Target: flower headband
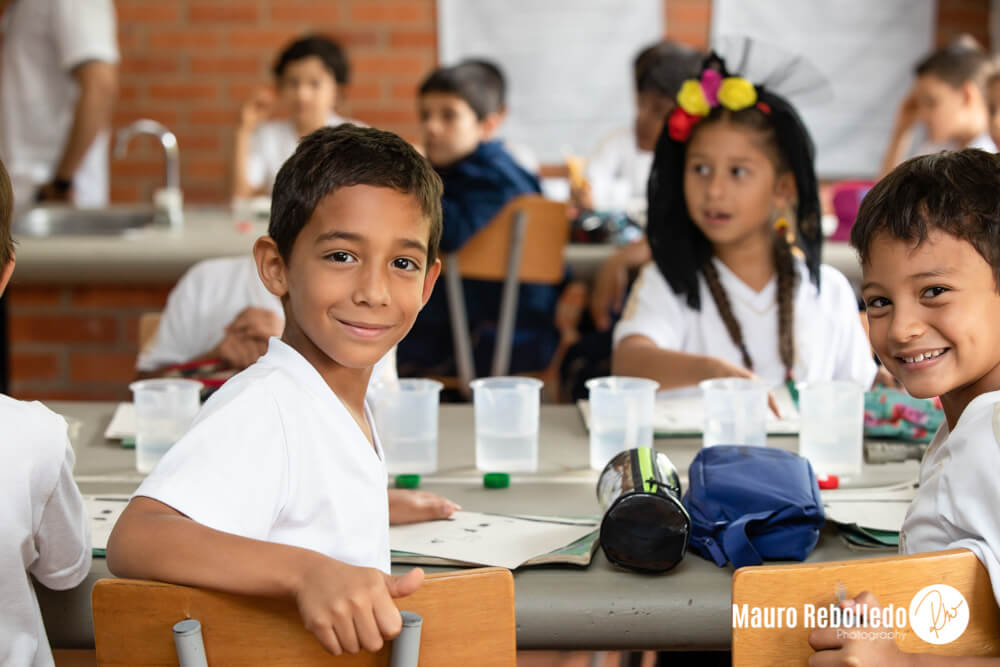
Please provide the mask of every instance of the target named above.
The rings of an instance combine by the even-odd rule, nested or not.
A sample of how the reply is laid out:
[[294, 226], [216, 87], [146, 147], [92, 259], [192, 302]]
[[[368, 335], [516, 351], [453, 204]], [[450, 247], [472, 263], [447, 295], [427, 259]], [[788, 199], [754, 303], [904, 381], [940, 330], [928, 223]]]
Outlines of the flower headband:
[[769, 106], [763, 102], [758, 102], [757, 90], [752, 83], [742, 77], [732, 76], [723, 77], [716, 69], [706, 69], [702, 74], [700, 80], [690, 79], [684, 81], [677, 97], [677, 105], [668, 119], [668, 131], [670, 138], [682, 143], [688, 139], [695, 124], [708, 115], [712, 108], [721, 105], [732, 111], [737, 111], [754, 106], [766, 113], [770, 112]]

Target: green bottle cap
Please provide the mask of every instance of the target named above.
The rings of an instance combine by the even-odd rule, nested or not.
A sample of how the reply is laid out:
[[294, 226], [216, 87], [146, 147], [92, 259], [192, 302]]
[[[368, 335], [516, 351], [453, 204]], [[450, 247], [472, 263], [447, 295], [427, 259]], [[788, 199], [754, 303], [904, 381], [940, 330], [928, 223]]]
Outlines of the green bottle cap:
[[396, 488], [405, 489], [414, 489], [419, 487], [420, 483], [420, 474], [400, 474], [395, 477], [395, 484]]
[[509, 487], [510, 481], [510, 477], [508, 473], [486, 473], [483, 477], [483, 483], [486, 488], [492, 488], [496, 489]]

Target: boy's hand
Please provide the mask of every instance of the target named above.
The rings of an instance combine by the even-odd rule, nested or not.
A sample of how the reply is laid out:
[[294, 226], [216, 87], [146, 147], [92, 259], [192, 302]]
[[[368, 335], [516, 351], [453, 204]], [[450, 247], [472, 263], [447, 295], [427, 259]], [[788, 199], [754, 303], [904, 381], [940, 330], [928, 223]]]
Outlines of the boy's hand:
[[246, 131], [252, 131], [269, 117], [274, 106], [275, 100], [274, 90], [269, 87], [261, 87], [256, 90], [250, 100], [242, 105], [240, 115], [240, 124], [239, 129]]
[[386, 639], [391, 639], [398, 635], [402, 627], [401, 617], [392, 599], [410, 595], [421, 586], [424, 576], [423, 570], [417, 568], [400, 577], [388, 575], [376, 569], [352, 566], [318, 554], [304, 572], [294, 595], [305, 627], [314, 634], [327, 651], [335, 655], [345, 653], [357, 653], [361, 650], [376, 652], [382, 648]]
[[[762, 382], [761, 378], [749, 370], [743, 367], [729, 362], [720, 358], [713, 358], [714, 364], [711, 377], [716, 378], [732, 377], [745, 378]], [[773, 393], [768, 391], [768, 404], [770, 411], [779, 419], [783, 418]]]
[[268, 339], [272, 336], [281, 336], [284, 324], [282, 318], [272, 311], [264, 308], [247, 307], [226, 327], [223, 340], [217, 345], [212, 354], [220, 358], [229, 366], [238, 370], [244, 369], [255, 362], [267, 351]]
[[455, 511], [461, 510], [460, 506], [452, 501], [431, 492], [401, 489], [390, 489], [388, 493], [389, 507], [389, 524], [394, 525], [412, 523], [449, 518]]
[[[826, 628], [813, 630], [809, 637], [809, 643], [816, 652], [808, 661], [809, 667], [819, 667], [847, 665], [854, 667], [874, 666], [879, 667], [896, 667], [908, 664], [907, 655], [900, 650], [892, 637], [895, 631], [883, 627], [873, 628], [864, 623], [848, 628]], [[846, 610], [861, 604], [867, 605], [869, 609], [881, 606], [875, 596], [869, 591], [864, 591], [855, 598], [846, 600], [840, 603], [841, 608]]]

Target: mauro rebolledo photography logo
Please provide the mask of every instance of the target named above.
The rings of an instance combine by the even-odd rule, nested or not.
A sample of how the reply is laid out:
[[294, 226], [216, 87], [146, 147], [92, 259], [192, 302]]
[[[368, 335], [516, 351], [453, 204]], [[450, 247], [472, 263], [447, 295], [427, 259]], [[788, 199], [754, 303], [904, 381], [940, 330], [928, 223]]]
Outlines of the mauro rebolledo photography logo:
[[843, 610], [836, 604], [822, 605], [806, 604], [782, 607], [764, 607], [747, 604], [732, 604], [732, 623], [734, 628], [771, 629], [808, 628], [838, 628], [838, 637], [850, 639], [903, 639], [910, 630], [925, 642], [938, 645], [951, 643], [963, 634], [969, 622], [969, 605], [960, 591], [946, 584], [935, 584], [923, 588], [913, 596], [908, 607], [889, 604], [882, 607], [856, 606], [850, 611]]

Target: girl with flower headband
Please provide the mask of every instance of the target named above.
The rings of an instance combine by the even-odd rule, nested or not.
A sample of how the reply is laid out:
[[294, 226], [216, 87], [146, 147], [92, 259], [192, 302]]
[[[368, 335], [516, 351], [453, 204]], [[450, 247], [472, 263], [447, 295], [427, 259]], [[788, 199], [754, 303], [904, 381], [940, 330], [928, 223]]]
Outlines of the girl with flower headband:
[[722, 60], [713, 53], [706, 61], [699, 79], [685, 81], [678, 96], [678, 104], [659, 140], [649, 184], [649, 215], [647, 233], [654, 261], [643, 269], [614, 333], [613, 373], [655, 378], [664, 390], [689, 387], [709, 377], [760, 377], [773, 386], [786, 381], [848, 379], [868, 388], [876, 375], [876, 366], [858, 316], [856, 299], [846, 278], [832, 267], [820, 266], [820, 211], [812, 140], [797, 113], [785, 99], [740, 77], [729, 75]]

